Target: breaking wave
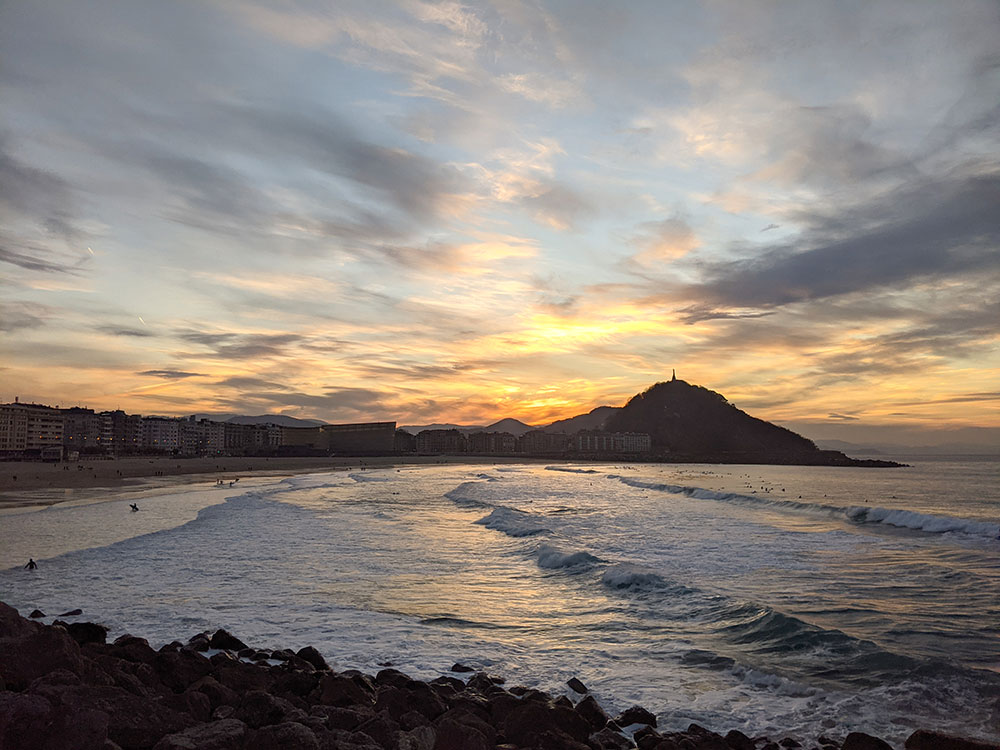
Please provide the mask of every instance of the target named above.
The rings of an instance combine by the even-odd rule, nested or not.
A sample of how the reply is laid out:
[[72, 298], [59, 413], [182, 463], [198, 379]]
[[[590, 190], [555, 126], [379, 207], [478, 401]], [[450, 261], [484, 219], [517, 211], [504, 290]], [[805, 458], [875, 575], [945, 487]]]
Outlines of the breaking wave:
[[474, 522], [487, 528], [499, 531], [509, 536], [517, 538], [551, 533], [549, 529], [539, 525], [535, 515], [508, 507], [502, 506], [496, 508], [488, 515]]

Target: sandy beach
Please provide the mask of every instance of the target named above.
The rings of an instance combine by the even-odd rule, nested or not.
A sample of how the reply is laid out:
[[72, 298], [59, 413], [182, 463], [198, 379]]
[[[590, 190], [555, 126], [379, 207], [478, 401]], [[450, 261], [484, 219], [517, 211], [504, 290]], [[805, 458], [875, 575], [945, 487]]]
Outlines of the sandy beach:
[[279, 476], [336, 470], [450, 463], [487, 464], [531, 462], [532, 459], [465, 456], [408, 456], [345, 457], [203, 457], [199, 458], [147, 457], [108, 459], [87, 459], [74, 462], [49, 463], [37, 462], [0, 462], [0, 506], [52, 504], [66, 499], [66, 492], [49, 492], [54, 490], [140, 489], [221, 479], [228, 482], [240, 478]]

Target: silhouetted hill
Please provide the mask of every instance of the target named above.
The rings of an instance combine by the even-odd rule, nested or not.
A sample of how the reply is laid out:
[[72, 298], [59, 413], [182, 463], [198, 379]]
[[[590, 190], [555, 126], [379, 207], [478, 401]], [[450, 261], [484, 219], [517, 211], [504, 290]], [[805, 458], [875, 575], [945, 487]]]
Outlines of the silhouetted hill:
[[456, 429], [466, 435], [475, 432], [482, 431], [486, 428], [479, 426], [460, 425], [449, 423], [434, 423], [426, 425], [410, 425], [398, 427], [400, 429], [415, 435], [424, 430], [441, 430]]
[[536, 428], [532, 426], [524, 423], [519, 420], [512, 418], [505, 418], [483, 428], [483, 431], [488, 433], [505, 432], [518, 436]]
[[604, 428], [609, 431], [649, 433], [655, 452], [662, 451], [676, 457], [688, 457], [705, 461], [734, 461], [834, 465], [892, 465], [891, 462], [858, 461], [836, 451], [822, 451], [810, 440], [787, 429], [749, 415], [732, 405], [719, 393], [679, 380], [658, 383], [634, 397], [619, 411], [608, 418]]
[[611, 415], [620, 411], [620, 407], [604, 406], [599, 406], [587, 413], [570, 418], [558, 420], [542, 428], [543, 432], [573, 434], [581, 430], [601, 430]]

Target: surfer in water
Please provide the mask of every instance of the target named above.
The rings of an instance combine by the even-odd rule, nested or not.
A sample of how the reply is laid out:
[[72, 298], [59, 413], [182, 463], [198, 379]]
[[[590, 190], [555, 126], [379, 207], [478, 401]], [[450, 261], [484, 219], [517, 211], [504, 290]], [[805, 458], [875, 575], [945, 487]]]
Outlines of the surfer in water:
[[137, 505], [138, 504], [132, 503], [130, 506], [132, 512], [137, 512], [139, 509]]
[[37, 563], [32, 559], [34, 558], [29, 558], [29, 559], [28, 563], [24, 566], [26, 569], [33, 570], [37, 568]]

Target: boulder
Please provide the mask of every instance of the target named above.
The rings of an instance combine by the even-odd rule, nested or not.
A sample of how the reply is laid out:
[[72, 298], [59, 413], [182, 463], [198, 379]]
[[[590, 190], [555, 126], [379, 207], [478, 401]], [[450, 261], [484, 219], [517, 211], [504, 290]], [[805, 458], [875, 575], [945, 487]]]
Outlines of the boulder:
[[296, 722], [285, 722], [264, 727], [253, 733], [245, 745], [245, 750], [287, 750], [291, 748], [298, 750], [319, 750], [320, 745], [316, 736], [308, 727]]
[[584, 742], [591, 733], [591, 725], [574, 709], [533, 701], [524, 701], [521, 705], [514, 708], [506, 718], [503, 727], [503, 734], [508, 741], [521, 746], [529, 746], [538, 743], [542, 734], [550, 730], [564, 734], [576, 741]]
[[609, 728], [605, 728], [591, 736], [591, 741], [598, 743], [602, 750], [624, 750], [635, 747], [634, 743], [626, 737], [619, 733]]
[[640, 706], [634, 705], [615, 718], [615, 721], [619, 726], [626, 727], [633, 724], [643, 724], [651, 726], [655, 728], [657, 725], [656, 717], [652, 713]]
[[332, 674], [327, 674], [322, 677], [319, 687], [320, 694], [319, 699], [322, 704], [342, 707], [351, 706], [370, 705], [374, 703], [374, 692], [364, 687], [364, 683], [353, 679], [344, 673], [338, 675]]
[[383, 711], [378, 713], [365, 721], [357, 727], [356, 731], [365, 734], [373, 739], [384, 748], [391, 748], [393, 740], [400, 729], [398, 725], [387, 712]]
[[905, 745], [906, 750], [1000, 750], [1000, 745], [983, 741], [952, 736], [926, 730], [917, 730], [906, 740]]
[[464, 665], [460, 663], [456, 663], [451, 667], [450, 671], [458, 673], [470, 673], [475, 671], [475, 669], [471, 667]]
[[[0, 633], [0, 662], [3, 666], [2, 673], [6, 688], [15, 691], [23, 691], [35, 679], [57, 669], [64, 669], [79, 675], [84, 674], [85, 668], [79, 644], [62, 628], [46, 627], [21, 617], [12, 608], [6, 607], [28, 628], [23, 628], [11, 621], [4, 624]], [[3, 630], [11, 635], [3, 636]]]
[[35, 609], [30, 613], [29, 618], [35, 619], [47, 617], [44, 613], [38, 609]]
[[154, 750], [242, 750], [247, 733], [246, 725], [235, 719], [224, 719], [195, 726], [178, 733], [171, 734], [164, 737], [154, 746]]
[[82, 610], [78, 608], [79, 609], [75, 609], [56, 615], [59, 617], [69, 617], [78, 616], [82, 614]]
[[210, 648], [237, 651], [247, 648], [247, 645], [224, 629], [218, 629], [211, 637], [209, 641]]
[[311, 646], [307, 646], [300, 649], [296, 655], [300, 658], [311, 664], [315, 669], [329, 672], [330, 668], [325, 660], [318, 650]]
[[404, 731], [398, 732], [396, 736], [396, 747], [400, 750], [434, 750], [436, 742], [436, 731], [432, 728], [428, 726], [423, 726]]
[[607, 714], [592, 695], [587, 695], [576, 705], [575, 709], [588, 723], [594, 730], [598, 730], [602, 729], [607, 725], [609, 718]]
[[69, 709], [57, 708], [44, 696], [21, 693], [0, 692], [0, 748], [7, 750], [30, 750], [70, 748], [100, 748], [107, 741], [108, 725], [108, 715], [102, 712], [89, 709]]
[[182, 731], [195, 723], [190, 717], [158, 702], [136, 696], [118, 687], [108, 686], [78, 685], [74, 686], [47, 686], [40, 692], [60, 714], [93, 715], [99, 712], [107, 717], [107, 737], [125, 748], [152, 748], [164, 735]]
[[212, 666], [209, 660], [196, 651], [182, 649], [178, 651], [158, 651], [153, 664], [154, 670], [164, 685], [176, 692], [183, 692], [193, 683], [210, 673]]
[[576, 677], [573, 677], [565, 683], [575, 692], [581, 694], [585, 694], [589, 692], [586, 686]]
[[880, 739], [860, 732], [851, 732], [846, 738], [841, 747], [841, 750], [893, 750], [891, 745]]
[[493, 750], [495, 743], [492, 728], [480, 722], [470, 721], [461, 721], [454, 717], [449, 716], [438, 723], [435, 727], [435, 743], [432, 750]]
[[293, 706], [287, 701], [260, 690], [250, 690], [243, 698], [237, 710], [236, 717], [242, 721], [248, 726], [255, 729], [265, 726], [282, 722]]
[[232, 689], [223, 685], [210, 675], [207, 675], [192, 683], [189, 689], [193, 690], [197, 690], [207, 696], [214, 712], [221, 705], [238, 706], [240, 702], [240, 696]]
[[749, 737], [738, 730], [733, 729], [725, 735], [725, 740], [728, 746], [734, 750], [755, 750], [755, 743]]

